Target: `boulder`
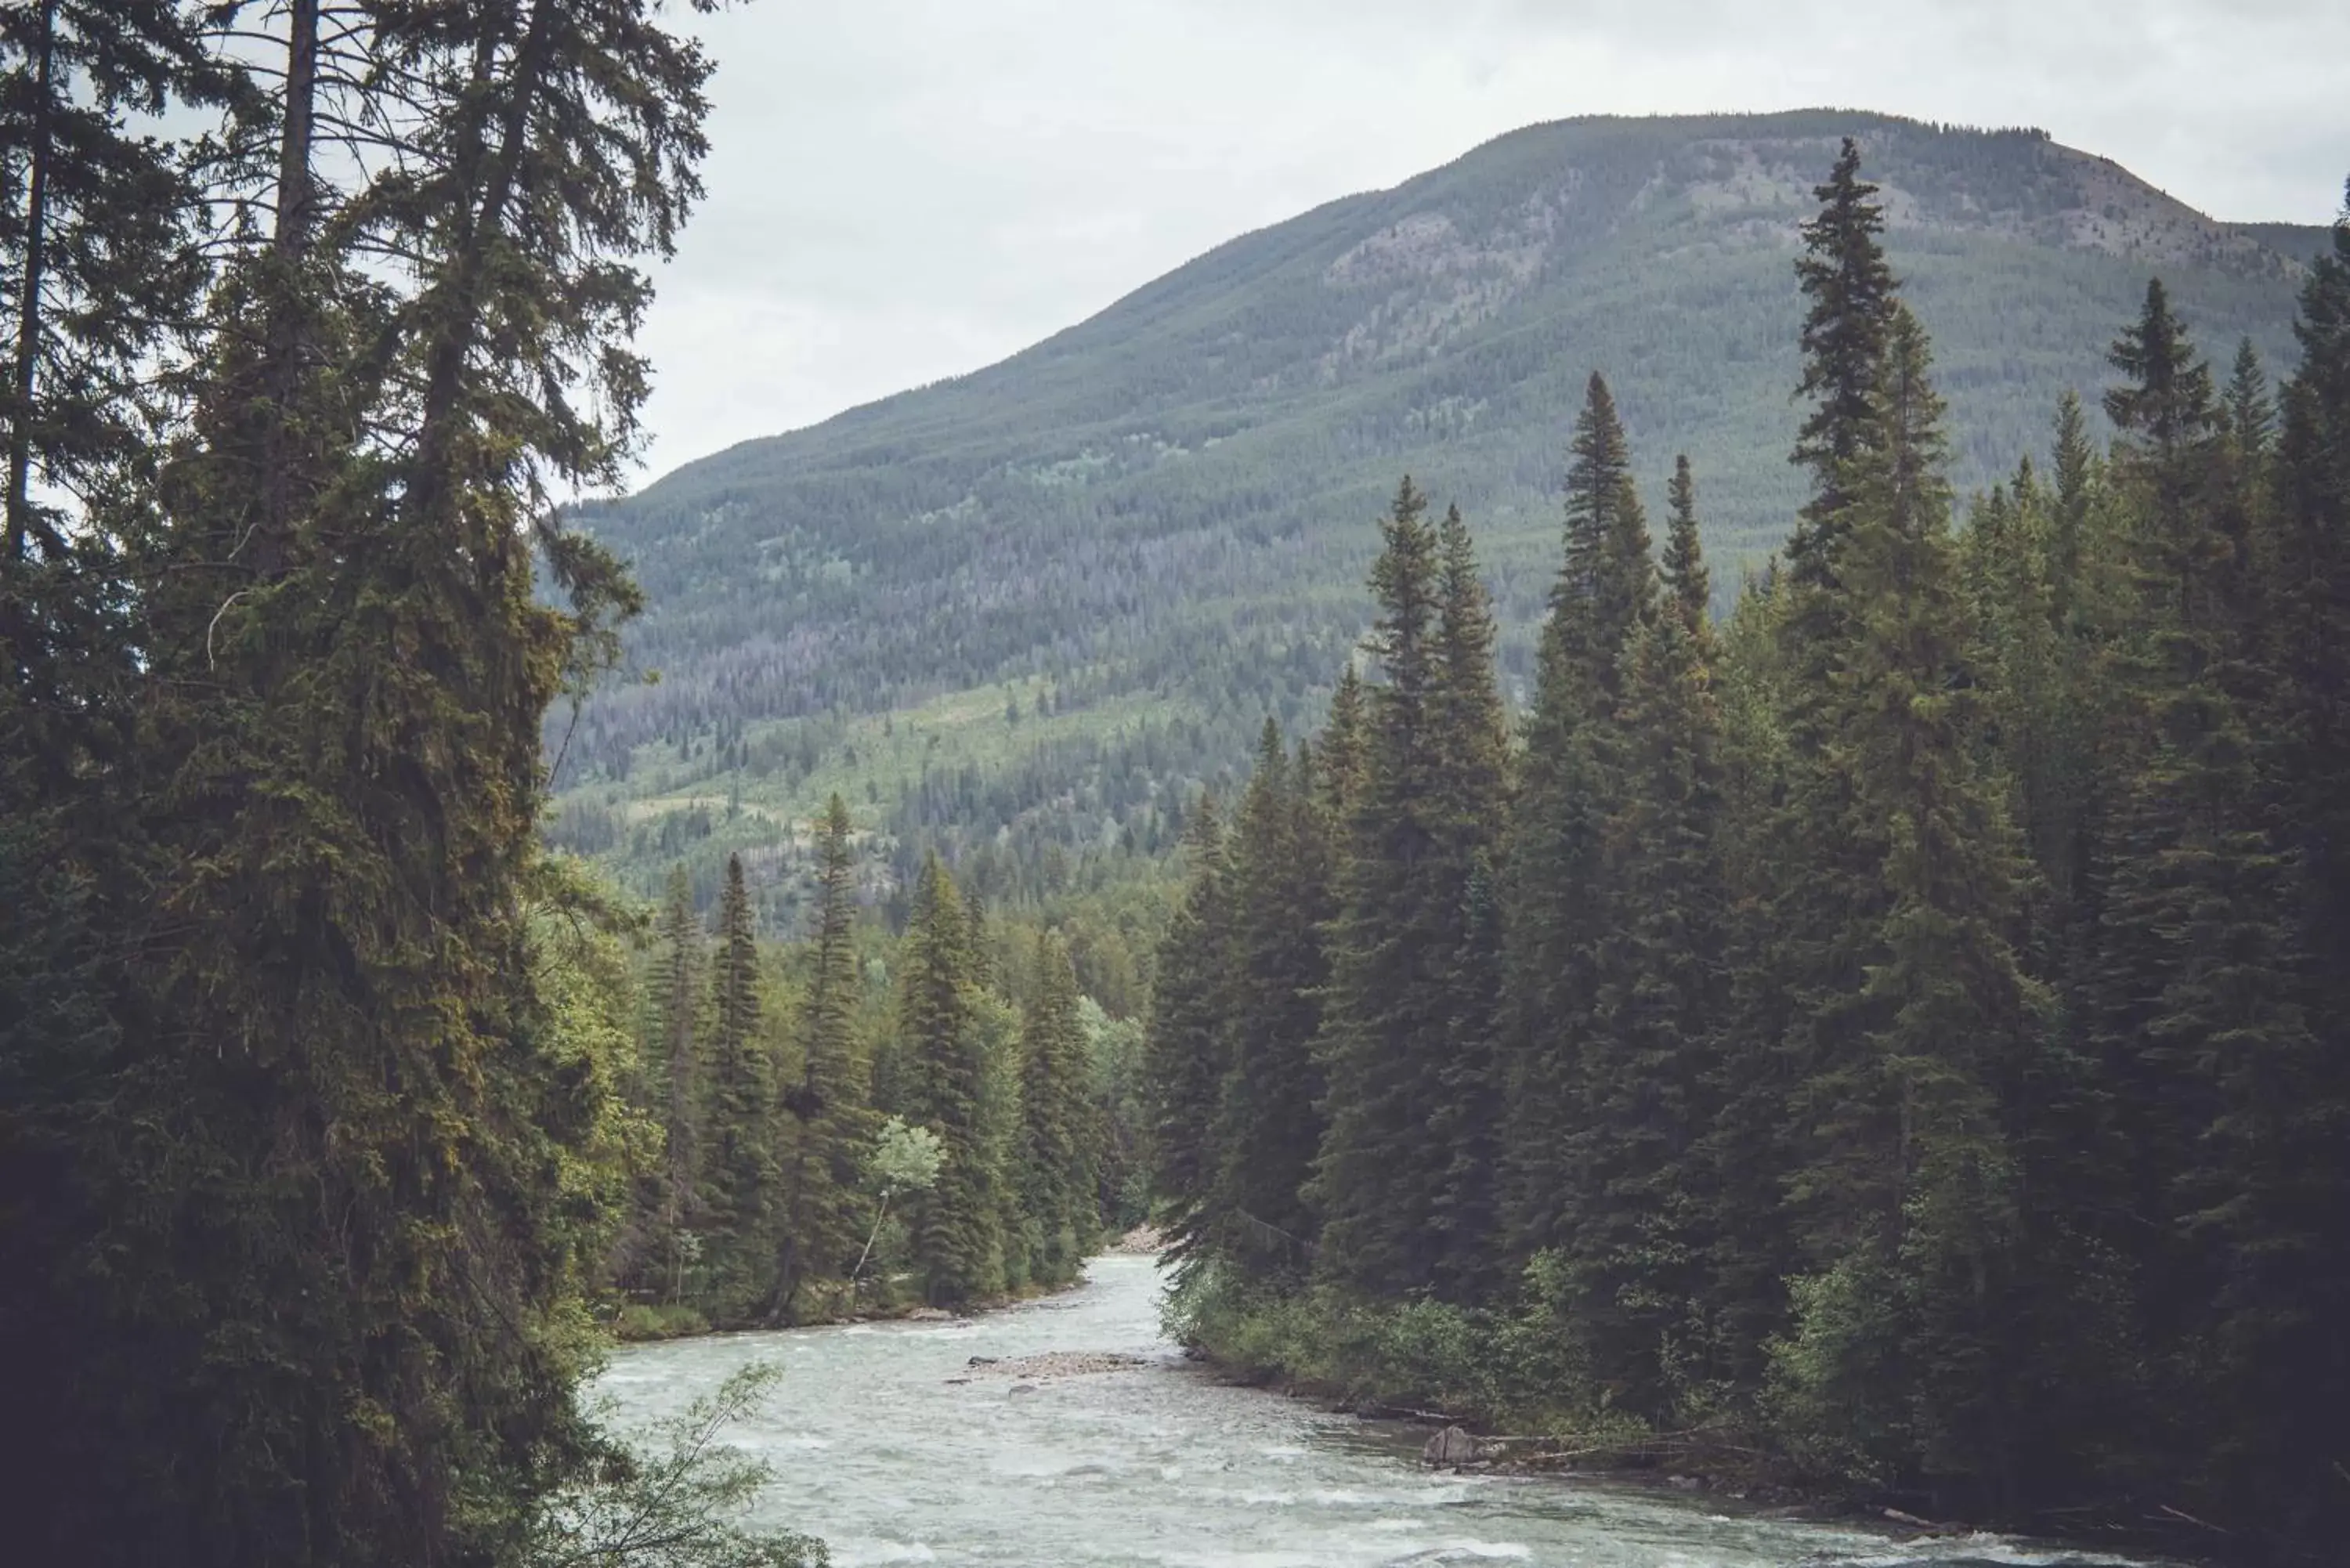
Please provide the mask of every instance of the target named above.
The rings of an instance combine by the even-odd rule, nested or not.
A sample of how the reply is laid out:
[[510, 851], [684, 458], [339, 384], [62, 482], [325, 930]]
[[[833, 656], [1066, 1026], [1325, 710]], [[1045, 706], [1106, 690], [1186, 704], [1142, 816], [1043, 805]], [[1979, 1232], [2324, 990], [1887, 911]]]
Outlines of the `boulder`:
[[1461, 1428], [1456, 1425], [1447, 1427], [1433, 1436], [1424, 1447], [1421, 1457], [1424, 1463], [1438, 1467], [1459, 1466], [1474, 1462], [1479, 1457], [1477, 1441]]

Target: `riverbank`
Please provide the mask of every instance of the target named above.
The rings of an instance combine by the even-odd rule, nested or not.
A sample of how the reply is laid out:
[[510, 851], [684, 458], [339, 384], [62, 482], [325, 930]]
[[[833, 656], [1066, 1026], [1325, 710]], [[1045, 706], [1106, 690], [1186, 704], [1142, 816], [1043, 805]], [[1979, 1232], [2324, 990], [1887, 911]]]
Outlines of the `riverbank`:
[[[687, 1303], [623, 1303], [606, 1326], [615, 1343], [626, 1345], [651, 1344], [714, 1334], [889, 1322], [946, 1322], [970, 1318], [1069, 1291], [1084, 1282], [1082, 1272], [1068, 1280], [1026, 1284], [1019, 1289], [973, 1300], [951, 1310], [930, 1305], [916, 1296], [897, 1297], [879, 1294], [843, 1300], [845, 1282], [826, 1282], [828, 1302], [821, 1300], [812, 1314], [785, 1324], [762, 1321], [713, 1324], [703, 1313]], [[1155, 1256], [1165, 1244], [1159, 1231], [1146, 1223], [1107, 1241], [1096, 1256]], [[912, 1277], [903, 1274], [873, 1282], [881, 1292], [904, 1283]]]
[[1206, 1291], [1173, 1314], [1183, 1353], [1212, 1378], [1368, 1422], [1411, 1425], [1430, 1433], [1419, 1456], [1429, 1469], [1468, 1476], [1563, 1480], [1673, 1495], [1756, 1516], [1875, 1531], [1897, 1542], [1921, 1547], [2017, 1528], [2060, 1546], [2101, 1553], [2155, 1554], [2175, 1563], [2244, 1568], [2255, 1559], [2227, 1532], [2152, 1499], [2114, 1499], [1993, 1520], [1950, 1516], [1921, 1493], [1887, 1489], [1804, 1468], [1760, 1430], [1722, 1418], [1667, 1430], [1553, 1393], [1574, 1386], [1559, 1366], [1544, 1360], [1530, 1324], [1487, 1322], [1434, 1302], [1374, 1308], [1314, 1294], [1222, 1299]]
[[1312, 1563], [1316, 1568], [1387, 1568], [1441, 1563], [1582, 1563], [1586, 1568], [2126, 1568], [2112, 1557], [2066, 1558], [2035, 1543], [1994, 1536], [1936, 1542], [1870, 1519], [1814, 1520], [1581, 1472], [1565, 1484], [1499, 1468], [1441, 1469], [1419, 1462], [1427, 1429], [1333, 1414], [1328, 1403], [1266, 1397], [1187, 1360], [1160, 1330], [1161, 1277], [1148, 1256], [1105, 1254], [1091, 1261], [1084, 1288], [954, 1323], [866, 1323], [776, 1334], [718, 1334], [617, 1352], [599, 1388], [624, 1430], [670, 1417], [744, 1366], [768, 1361], [783, 1370], [773, 1395], [725, 1435], [727, 1443], [775, 1467], [776, 1482], [753, 1503], [747, 1523], [815, 1531], [827, 1538], [836, 1568], [998, 1568], [1008, 1562], [1068, 1568], [1234, 1568], [1244, 1563]]

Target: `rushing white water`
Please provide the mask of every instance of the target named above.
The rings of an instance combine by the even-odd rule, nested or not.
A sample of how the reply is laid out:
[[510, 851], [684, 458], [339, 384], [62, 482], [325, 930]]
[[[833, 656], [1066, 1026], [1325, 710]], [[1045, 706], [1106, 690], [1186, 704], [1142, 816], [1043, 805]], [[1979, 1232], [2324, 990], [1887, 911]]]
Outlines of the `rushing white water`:
[[[1435, 1474], [1414, 1462], [1423, 1432], [1365, 1423], [1263, 1392], [1224, 1386], [1186, 1366], [1158, 1331], [1159, 1282], [1151, 1258], [1115, 1256], [1096, 1260], [1081, 1289], [964, 1323], [856, 1325], [705, 1338], [623, 1350], [603, 1380], [623, 1427], [672, 1414], [751, 1361], [781, 1361], [785, 1376], [763, 1409], [727, 1437], [771, 1462], [778, 1480], [760, 1503], [760, 1519], [826, 1537], [840, 1568], [894, 1563], [1003, 1564], [1034, 1568], [1335, 1568], [1489, 1562], [1575, 1568], [1944, 1568], [2123, 1564], [2124, 1559], [2053, 1550], [1991, 1535], [1904, 1546], [1864, 1531], [1729, 1514], [1708, 1501], [1565, 1480]], [[1121, 1351], [1148, 1358], [1134, 1370], [1041, 1380], [965, 1376], [971, 1356], [1015, 1357], [1050, 1351]]]

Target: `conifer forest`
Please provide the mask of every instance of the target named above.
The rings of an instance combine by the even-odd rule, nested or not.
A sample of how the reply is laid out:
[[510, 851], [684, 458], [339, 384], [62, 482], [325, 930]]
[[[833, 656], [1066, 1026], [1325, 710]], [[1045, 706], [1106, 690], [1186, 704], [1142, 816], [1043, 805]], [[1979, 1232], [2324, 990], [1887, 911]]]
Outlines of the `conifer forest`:
[[[653, 1430], [615, 1428], [597, 1388], [619, 1343], [978, 1312], [1071, 1287], [1111, 1239], [1148, 1225], [1162, 1238], [1168, 1334], [1225, 1376], [1565, 1444], [1630, 1470], [1712, 1465], [1833, 1498], [2059, 1537], [2127, 1520], [2156, 1547], [2277, 1568], [2339, 1562], [2350, 1521], [2350, 215], [2290, 257], [2229, 235], [2195, 298], [2249, 324], [2289, 278], [2293, 318], [2220, 337], [2155, 275], [2110, 324], [2103, 382], [1961, 429], [1863, 136], [1829, 139], [1779, 291], [1797, 376], [1733, 422], [1771, 429], [1770, 481], [1733, 494], [1691, 453], [1637, 448], [1605, 365], [1542, 353], [1581, 393], [1553, 422], [1540, 604], [1515, 617], [1482, 559], [1471, 444], [1405, 478], [1378, 434], [1329, 441], [1389, 498], [1359, 524], [1367, 585], [1301, 587], [1288, 621], [1168, 600], [1130, 661], [1072, 589], [1045, 680], [951, 565], [803, 669], [787, 632], [656, 688], [638, 617], [679, 648], [763, 621], [757, 583], [871, 589], [876, 573], [778, 527], [776, 571], [733, 572], [702, 622], [663, 527], [705, 545], [708, 520], [618, 525], [653, 371], [632, 342], [699, 199], [713, 64], [685, 8], [647, 0], [27, 0], [0, 7], [0, 1557], [95, 1568], [816, 1568], [825, 1520], [749, 1515], [795, 1485], [717, 1434], [792, 1392], [754, 1370]], [[1234, 701], [1201, 701], [1183, 669], [1229, 677]]]
[[1293, 742], [1271, 727], [1239, 798], [1191, 821], [1183, 896], [1163, 940], [1144, 1057], [1156, 1199], [1174, 1220], [1184, 1334], [1228, 1364], [1392, 1404], [1471, 1411], [1512, 1432], [1563, 1422], [1599, 1447], [1683, 1456], [1752, 1444], [1944, 1516], [2054, 1519], [2132, 1498], [2257, 1538], [2265, 1559], [2332, 1561], [2350, 1513], [2341, 1411], [2350, 1393], [2350, 1073], [2343, 834], [2350, 576], [2350, 219], [2301, 294], [2300, 358], [2276, 383], [2248, 346], [2211, 365], [2157, 280], [2114, 333], [2103, 444], [2068, 396], [2007, 480], [1959, 506], [1928, 334], [1908, 306], [1856, 147], [1846, 142], [1804, 229], [1801, 411], [1792, 454], [1811, 485], [1783, 552], [1747, 578], [1721, 622], [1700, 545], [1703, 477], [1676, 462], [1654, 527], [1607, 380], [1595, 373], [1572, 431], [1563, 537], [1530, 711], [1511, 721], [1494, 680], [1494, 619], [1464, 520], [1403, 480], [1380, 526], [1373, 628], [1317, 734]]

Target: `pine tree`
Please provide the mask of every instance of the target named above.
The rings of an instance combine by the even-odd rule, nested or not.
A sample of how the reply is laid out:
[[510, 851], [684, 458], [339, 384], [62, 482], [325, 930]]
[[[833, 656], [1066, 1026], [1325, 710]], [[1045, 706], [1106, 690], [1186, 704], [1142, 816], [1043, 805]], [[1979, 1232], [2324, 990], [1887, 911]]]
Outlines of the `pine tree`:
[[1710, 641], [1711, 588], [1711, 576], [1703, 558], [1691, 468], [1686, 453], [1676, 456], [1674, 473], [1669, 487], [1669, 528], [1660, 565], [1660, 576], [1667, 602], [1678, 616], [1693, 641], [1702, 649]]
[[2136, 1257], [2156, 1344], [2180, 1348], [2204, 1330], [2203, 1308], [2218, 1286], [2209, 1247], [2175, 1228], [2183, 1210], [2205, 1202], [2182, 1189], [2181, 1175], [2199, 1169], [2199, 1147], [2215, 1116], [2214, 1052], [2238, 1059], [2295, 1051], [2305, 1025], [2285, 977], [2298, 962], [2282, 920], [2289, 870], [2260, 826], [2251, 715], [2261, 695], [2251, 581], [2230, 534], [2222, 484], [2221, 421], [2210, 379], [2158, 283], [2150, 285], [2142, 317], [2116, 344], [2112, 360], [2127, 379], [2105, 400], [2119, 432], [2113, 466], [2134, 520], [2128, 563], [2131, 625], [2122, 673], [2127, 776], [2108, 827], [2110, 868], [2096, 939], [2096, 1037], [2120, 1100], [2129, 1209], [2151, 1227], [2118, 1239]]
[[685, 867], [678, 865], [670, 873], [660, 933], [662, 971], [657, 992], [659, 1054], [664, 1073], [664, 1175], [657, 1234], [670, 1299], [681, 1300], [685, 1287], [687, 1232], [700, 1225], [703, 1170], [702, 1123], [706, 1096], [704, 1059], [700, 1048], [702, 934]]
[[1331, 990], [1318, 1053], [1325, 1074], [1326, 1126], [1307, 1200], [1325, 1219], [1317, 1266], [1330, 1279], [1371, 1293], [1399, 1293], [1435, 1282], [1445, 1249], [1431, 1215], [1451, 1158], [1430, 1134], [1429, 1117], [1443, 1102], [1437, 1087], [1450, 1028], [1446, 980], [1457, 951], [1458, 888], [1451, 911], [1441, 909], [1441, 825], [1436, 821], [1433, 704], [1440, 680], [1440, 544], [1425, 516], [1426, 500], [1406, 479], [1381, 526], [1385, 546], [1370, 576], [1379, 611], [1369, 643], [1387, 680], [1367, 690], [1357, 795], [1347, 826], [1344, 877], [1330, 935]]
[[707, 1049], [709, 1105], [704, 1118], [702, 1220], [713, 1319], [736, 1322], [772, 1295], [769, 1206], [776, 1179], [771, 1063], [760, 1029], [759, 975], [752, 909], [739, 856], [729, 855], [721, 900], [712, 986], [714, 1012]]
[[[2320, 1467], [2346, 1463], [2333, 1417], [2350, 1389], [2350, 1247], [2336, 1219], [2350, 1208], [2350, 184], [2344, 212], [2302, 293], [2296, 330], [2302, 363], [2282, 389], [2272, 517], [2264, 524], [2269, 576], [2263, 619], [2274, 654], [2262, 746], [2288, 877], [2290, 935], [2283, 949], [2300, 958], [2302, 1030], [2231, 1033], [2211, 1064], [2216, 1112], [2188, 1191], [2193, 1224], [2220, 1248], [2222, 1282], [2215, 1306], [2213, 1400], [2225, 1414], [2212, 1454], [2210, 1491], [2232, 1516], [2271, 1520], [2273, 1533], [2294, 1548], [2323, 1554], [2340, 1530], [2318, 1498], [2330, 1494]], [[2237, 460], [2262, 448], [2258, 402], [2230, 389], [2230, 442]]]
[[831, 797], [817, 844], [817, 904], [808, 976], [797, 1023], [802, 1076], [780, 1096], [786, 1115], [775, 1293], [768, 1310], [771, 1322], [796, 1316], [800, 1293], [810, 1278], [846, 1275], [866, 1232], [866, 1203], [859, 1191], [863, 1160], [876, 1129], [866, 1098], [856, 1051], [856, 1013], [861, 981], [854, 943], [855, 865], [849, 815], [839, 794]]
[[902, 974], [897, 1028], [908, 1062], [908, 1116], [940, 1137], [945, 1161], [936, 1185], [919, 1199], [912, 1220], [915, 1261], [924, 1278], [925, 1298], [934, 1304], [959, 1304], [1000, 1287], [1002, 1241], [982, 1122], [986, 1065], [976, 1017], [978, 995], [970, 932], [953, 880], [934, 852], [920, 869], [900, 962]]
[[[1881, 875], [1889, 851], [1883, 822], [1862, 806], [1848, 730], [1858, 601], [1843, 582], [1854, 483], [1863, 457], [1879, 447], [1885, 355], [1898, 289], [1877, 241], [1884, 221], [1872, 186], [1860, 180], [1857, 145], [1847, 139], [1827, 182], [1814, 190], [1821, 210], [1805, 224], [1796, 275], [1809, 304], [1801, 336], [1804, 369], [1796, 395], [1812, 400], [1791, 460], [1811, 471], [1813, 483], [1768, 607], [1770, 718], [1741, 738], [1760, 777], [1747, 794], [1755, 810], [1745, 825], [1731, 1057], [1723, 1088], [1741, 1127], [1713, 1138], [1715, 1179], [1779, 1190], [1806, 1158], [1799, 1114], [1789, 1108], [1801, 1085], [1867, 1052], [1861, 999], [1869, 950], [1862, 935], [1877, 931], [1891, 903]], [[1719, 1230], [1723, 1276], [1736, 1278], [1737, 1314], [1752, 1331], [1771, 1332], [1781, 1310], [1776, 1280], [1805, 1251], [1793, 1213], [1744, 1207], [1740, 1190], [1724, 1184], [1718, 1195], [1744, 1223]], [[1841, 1254], [1844, 1242], [1812, 1232], [1808, 1251], [1814, 1265]]]
[[[116, 942], [135, 959], [116, 1004], [172, 1026], [137, 1030], [91, 1155], [118, 1261], [84, 1302], [89, 1322], [137, 1328], [142, 1365], [89, 1363], [90, 1426], [112, 1521], [85, 1560], [374, 1563], [488, 1559], [518, 1537], [542, 1500], [587, 1470], [599, 1445], [574, 1395], [590, 1349], [573, 1328], [593, 1242], [573, 1181], [606, 1110], [608, 1082], [557, 1030], [528, 953], [547, 705], [613, 654], [612, 624], [638, 601], [610, 556], [569, 531], [548, 498], [618, 483], [646, 382], [626, 344], [644, 302], [635, 255], [665, 250], [694, 194], [707, 58], [637, 0], [446, 8], [395, 4], [334, 17], [303, 0], [272, 18], [287, 47], [241, 105], [208, 199], [245, 199], [269, 223], [226, 230], [178, 385], [189, 400], [130, 544], [141, 625], [139, 722], [119, 772], [147, 888]], [[203, 1433], [199, 1443], [110, 1442], [106, 1428]], [[362, 158], [337, 154], [359, 134], [387, 141]]]
[[1220, 1162], [1216, 1179], [1219, 1209], [1232, 1218], [1223, 1248], [1235, 1261], [1259, 1272], [1295, 1272], [1314, 1241], [1315, 1222], [1303, 1197], [1321, 1134], [1321, 1076], [1313, 1056], [1328, 972], [1320, 928], [1331, 914], [1327, 858], [1311, 768], [1289, 759], [1277, 724], [1268, 718], [1262, 732], [1257, 762], [1236, 811], [1227, 846], [1231, 933], [1225, 1071], [1211, 1137]]
[[2019, 1077], [2031, 1045], [2033, 992], [2012, 951], [2017, 847], [1999, 788], [1981, 776], [1963, 684], [1967, 615], [1949, 524], [1940, 402], [1928, 380], [1925, 336], [1905, 308], [1892, 316], [1871, 443], [1846, 470], [1849, 525], [1842, 578], [1856, 635], [1841, 696], [1857, 807], [1887, 830], [1880, 877], [1891, 902], [1849, 940], [1866, 976], [1846, 1003], [1857, 1027], [1835, 1036], [1795, 1100], [1807, 1131], [1808, 1157], [1794, 1185], [1812, 1255], [1825, 1266], [1797, 1286], [1798, 1326], [1782, 1360], [1783, 1408], [1797, 1431], [1947, 1477], [1998, 1471], [2016, 1421], [2017, 1386], [2002, 1310], [2012, 1283], [2019, 1196], [2013, 1153], [2002, 1121], [1999, 1085]]
[[1637, 630], [1624, 653], [1619, 791], [1603, 831], [1598, 880], [1616, 916], [1594, 943], [1591, 1023], [1575, 1063], [1570, 1121], [1557, 1131], [1569, 1204], [1562, 1223], [1563, 1295], [1552, 1303], [1595, 1388], [1608, 1407], [1661, 1421], [1711, 1367], [1702, 1309], [1705, 1226], [1697, 1148], [1711, 1110], [1709, 1075], [1727, 1017], [1720, 719], [1708, 687], [1701, 615], [1704, 567], [1696, 545], [1685, 464], [1677, 482], [1669, 603], [1676, 607]]
[[[1500, 1229], [1500, 1139], [1504, 1087], [1498, 1040], [1503, 953], [1499, 863], [1501, 831], [1508, 798], [1508, 727], [1494, 672], [1495, 624], [1471, 538], [1457, 507], [1451, 507], [1440, 527], [1439, 666], [1430, 712], [1439, 770], [1433, 786], [1449, 883], [1440, 885], [1433, 897], [1452, 903], [1448, 935], [1458, 944], [1443, 981], [1450, 1021], [1428, 1130], [1450, 1156], [1433, 1219], [1445, 1239], [1440, 1287], [1455, 1300], [1481, 1300], [1501, 1282], [1504, 1252]], [[1648, 541], [1637, 528], [1617, 540], [1619, 549], [1646, 552]]]
[[1097, 1140], [1086, 1047], [1078, 1017], [1080, 994], [1066, 941], [1055, 932], [1038, 939], [1035, 997], [1026, 1015], [1021, 1047], [1023, 1139], [1019, 1179], [1021, 1217], [1030, 1236], [1031, 1278], [1055, 1284], [1075, 1278], [1101, 1228], [1095, 1196], [1094, 1149]]
[[1351, 659], [1335, 688], [1326, 725], [1316, 741], [1318, 796], [1334, 854], [1356, 801], [1361, 774], [1365, 725], [1365, 688]]
[[70, 527], [41, 493], [90, 495], [108, 490], [106, 476], [136, 473], [156, 434], [154, 389], [140, 384], [161, 335], [191, 321], [206, 271], [192, 229], [198, 194], [165, 141], [133, 133], [133, 121], [221, 101], [234, 78], [205, 54], [198, 15], [172, 0], [41, 0], [0, 13], [0, 109], [11, 168], [5, 217], [0, 219], [0, 319], [7, 322], [8, 373], [0, 389], [0, 431], [6, 431], [0, 581], [21, 592], [29, 550], [55, 568], [75, 556]]
[[1141, 1071], [1151, 1153], [1152, 1195], [1170, 1253], [1180, 1262], [1192, 1264], [1219, 1250], [1226, 1219], [1215, 1201], [1222, 1155], [1215, 1140], [1217, 1113], [1229, 1064], [1226, 989], [1230, 982], [1232, 903], [1222, 828], [1211, 798], [1203, 798], [1191, 815], [1184, 847], [1190, 868], [1190, 882], [1169, 921], [1159, 949]]
[[1565, 557], [1538, 653], [1537, 685], [1510, 828], [1505, 1066], [1508, 1107], [1503, 1159], [1503, 1210], [1512, 1254], [1521, 1260], [1562, 1241], [1565, 1211], [1572, 1201], [1561, 1159], [1560, 1129], [1572, 1126], [1577, 1055], [1594, 1023], [1596, 943], [1611, 915], [1597, 895], [1605, 824], [1618, 802], [1617, 714], [1623, 650], [1655, 608], [1655, 586], [1645, 518], [1633, 484], [1627, 442], [1605, 380], [1594, 374], [1575, 431], [1567, 481]]
[[1787, 566], [1797, 583], [1811, 586], [1835, 580], [1847, 468], [1868, 444], [1880, 366], [1898, 286], [1877, 240], [1884, 228], [1883, 209], [1871, 200], [1878, 187], [1861, 180], [1858, 143], [1846, 137], [1826, 183], [1814, 189], [1821, 210], [1802, 227], [1804, 253], [1795, 263], [1801, 288], [1809, 302], [1800, 340], [1805, 366], [1796, 395], [1814, 400], [1790, 460], [1812, 471], [1814, 490], [1787, 549]]

